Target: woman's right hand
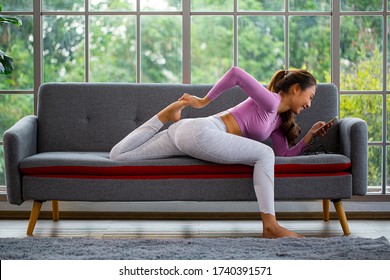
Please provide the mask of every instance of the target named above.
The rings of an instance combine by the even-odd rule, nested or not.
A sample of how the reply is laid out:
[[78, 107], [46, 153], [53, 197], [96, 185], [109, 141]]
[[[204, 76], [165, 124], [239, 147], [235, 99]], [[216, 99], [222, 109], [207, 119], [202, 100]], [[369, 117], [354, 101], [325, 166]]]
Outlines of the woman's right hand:
[[177, 100], [182, 101], [187, 101], [189, 106], [196, 108], [202, 108], [208, 105], [211, 101], [208, 97], [200, 98], [194, 95], [191, 95], [187, 93], [184, 93], [182, 97]]

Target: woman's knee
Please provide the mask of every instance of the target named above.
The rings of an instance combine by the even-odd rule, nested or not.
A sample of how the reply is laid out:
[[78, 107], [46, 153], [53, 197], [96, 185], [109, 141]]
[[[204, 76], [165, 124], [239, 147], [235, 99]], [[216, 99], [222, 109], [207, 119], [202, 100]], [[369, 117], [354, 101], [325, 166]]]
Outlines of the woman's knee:
[[126, 152], [126, 153], [120, 148], [122, 147], [114, 146], [111, 150], [109, 154], [109, 156], [110, 160], [117, 161], [121, 161], [128, 160], [130, 159], [130, 155], [129, 152]]
[[258, 156], [259, 160], [266, 160], [267, 162], [271, 161], [274, 162], [275, 160], [275, 155], [274, 151], [270, 146], [263, 144], [262, 145], [260, 149], [259, 148], [259, 152]]
[[110, 160], [117, 161], [129, 161], [138, 160], [142, 159], [134, 153], [128, 152], [124, 153], [120, 153], [110, 152], [109, 156]]
[[264, 145], [259, 153], [257, 162], [255, 163], [259, 163], [262, 167], [263, 169], [270, 173], [274, 171], [275, 159], [275, 155], [273, 150], [270, 146], [266, 145]]
[[120, 154], [115, 151], [115, 149], [112, 149], [109, 154], [109, 156], [110, 160], [117, 161], [119, 161], [121, 158]]

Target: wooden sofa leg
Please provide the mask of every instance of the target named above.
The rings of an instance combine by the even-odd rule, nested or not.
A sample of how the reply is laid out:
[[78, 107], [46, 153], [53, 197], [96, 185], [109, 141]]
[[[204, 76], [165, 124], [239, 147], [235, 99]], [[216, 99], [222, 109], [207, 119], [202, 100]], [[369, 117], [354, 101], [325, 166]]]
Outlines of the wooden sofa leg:
[[59, 207], [58, 200], [52, 200], [52, 207], [53, 221], [58, 221], [59, 219]]
[[33, 203], [32, 212], [31, 210], [29, 221], [27, 230], [27, 234], [28, 236], [32, 236], [37, 221], [39, 217], [40, 212], [43, 202], [41, 201], [34, 201]]
[[330, 204], [330, 200], [328, 199], [323, 199], [323, 217], [324, 221], [329, 221], [329, 214]]
[[350, 235], [350, 232], [346, 215], [341, 200], [335, 200], [337, 201], [333, 201], [335, 209], [342, 227], [345, 236], [346, 235]]

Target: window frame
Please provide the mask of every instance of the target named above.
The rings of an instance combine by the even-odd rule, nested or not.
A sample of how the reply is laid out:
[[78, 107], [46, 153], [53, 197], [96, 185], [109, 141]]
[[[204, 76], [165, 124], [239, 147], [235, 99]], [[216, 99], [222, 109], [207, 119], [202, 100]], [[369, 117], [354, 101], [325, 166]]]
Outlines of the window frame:
[[[289, 0], [284, 0], [284, 11], [244, 11], [238, 10], [238, 0], [233, 0], [233, 10], [220, 12], [216, 11], [191, 11], [191, 0], [182, 0], [182, 11], [140, 11], [141, 0], [136, 0], [136, 10], [127, 12], [117, 11], [89, 11], [89, 0], [85, 0], [85, 6], [84, 11], [43, 11], [42, 0], [33, 0], [33, 11], [2, 11], [6, 15], [29, 15], [33, 17], [34, 55], [34, 85], [32, 90], [1, 90], [0, 94], [34, 94], [34, 114], [37, 110], [37, 98], [38, 90], [43, 81], [42, 20], [44, 16], [57, 15], [76, 15], [85, 17], [85, 33], [89, 34], [89, 17], [97, 15], [132, 15], [136, 17], [136, 51], [137, 55], [136, 64], [136, 82], [141, 83], [141, 43], [139, 39], [141, 32], [141, 17], [145, 15], [160, 15], [164, 16], [177, 15], [182, 16], [182, 84], [191, 84], [191, 18], [198, 16], [226, 15], [233, 17], [233, 65], [238, 65], [238, 16], [270, 16], [275, 15], [284, 17], [285, 21], [284, 31], [285, 35], [285, 68], [289, 69], [289, 21], [291, 16], [329, 16], [331, 21], [331, 81], [339, 90], [340, 95], [353, 94], [382, 94], [382, 140], [367, 143], [371, 147], [380, 147], [382, 151], [382, 182], [381, 191], [382, 195], [390, 194], [390, 188], [387, 184], [387, 160], [390, 144], [387, 140], [387, 102], [390, 92], [387, 88], [387, 77], [390, 73], [387, 68], [387, 59], [388, 40], [387, 33], [390, 14], [388, 1], [383, 0], [383, 11], [341, 11], [341, 0], [333, 0], [329, 11], [290, 11]], [[367, 91], [340, 90], [340, 28], [342, 16], [383, 16], [382, 52], [383, 56], [383, 90]], [[90, 73], [89, 68], [90, 63], [89, 52], [89, 36], [85, 36], [85, 82], [89, 82]], [[2, 146], [2, 139], [0, 139], [0, 146]]]

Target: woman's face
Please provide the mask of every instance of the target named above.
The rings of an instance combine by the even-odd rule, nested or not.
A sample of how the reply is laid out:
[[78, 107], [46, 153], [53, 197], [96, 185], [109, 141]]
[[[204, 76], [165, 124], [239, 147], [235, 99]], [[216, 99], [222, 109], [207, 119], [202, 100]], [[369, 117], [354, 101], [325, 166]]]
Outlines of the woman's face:
[[298, 85], [293, 91], [293, 96], [291, 104], [291, 110], [295, 115], [299, 115], [303, 110], [311, 107], [311, 102], [315, 95], [315, 93], [316, 87], [314, 86], [307, 88], [303, 91]]

